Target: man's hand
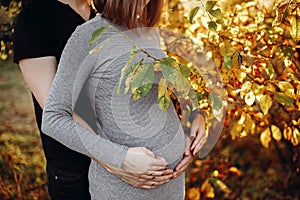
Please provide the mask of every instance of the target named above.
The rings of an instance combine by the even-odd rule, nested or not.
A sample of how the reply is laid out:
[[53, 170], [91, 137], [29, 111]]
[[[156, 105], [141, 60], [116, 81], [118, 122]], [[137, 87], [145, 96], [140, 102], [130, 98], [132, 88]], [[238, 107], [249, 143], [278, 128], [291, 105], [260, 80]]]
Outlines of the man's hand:
[[180, 163], [176, 166], [174, 174], [174, 178], [175, 178], [181, 175], [192, 161], [194, 157], [199, 151], [206, 141], [205, 126], [205, 120], [204, 116], [199, 113], [197, 113], [194, 118], [192, 123], [190, 135], [191, 136], [185, 135], [185, 149], [184, 156]]
[[174, 173], [174, 178], [176, 178], [180, 176], [186, 169], [191, 162], [192, 162], [193, 158], [190, 148], [192, 142], [191, 138], [187, 135], [185, 135], [185, 149], [184, 156], [180, 163], [176, 166]]
[[191, 127], [190, 136], [192, 140], [192, 144], [190, 148], [191, 151], [193, 156], [195, 156], [199, 151], [202, 147], [206, 141], [207, 137], [205, 131], [205, 119], [203, 115], [199, 113], [197, 113], [194, 118]]

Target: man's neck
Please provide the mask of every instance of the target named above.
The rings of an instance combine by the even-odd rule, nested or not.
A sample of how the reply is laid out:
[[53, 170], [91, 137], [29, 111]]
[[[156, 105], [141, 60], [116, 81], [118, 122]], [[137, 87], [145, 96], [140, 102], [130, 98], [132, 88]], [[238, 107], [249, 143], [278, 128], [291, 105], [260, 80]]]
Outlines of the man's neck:
[[88, 20], [90, 15], [90, 7], [88, 3], [88, 0], [57, 0], [65, 4], [67, 4], [80, 15], [81, 15], [83, 19]]
[[88, 0], [57, 0], [65, 4], [67, 4], [71, 6], [71, 7], [80, 8], [80, 7], [87, 6], [88, 4]]

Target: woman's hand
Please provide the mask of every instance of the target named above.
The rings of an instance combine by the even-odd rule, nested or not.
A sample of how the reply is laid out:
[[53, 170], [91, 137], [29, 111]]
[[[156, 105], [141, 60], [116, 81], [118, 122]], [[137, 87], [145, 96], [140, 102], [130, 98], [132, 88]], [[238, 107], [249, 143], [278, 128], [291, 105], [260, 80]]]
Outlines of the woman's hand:
[[117, 176], [127, 183], [135, 187], [139, 188], [148, 189], [152, 189], [157, 187], [163, 184], [168, 182], [173, 176], [173, 169], [166, 169], [168, 163], [162, 158], [156, 157], [153, 152], [144, 147], [137, 147], [135, 148], [129, 148], [122, 165], [122, 168], [117, 168], [107, 164], [100, 161], [96, 161], [108, 170], [108, 172]]
[[127, 172], [125, 170], [108, 165], [104, 163], [99, 163], [107, 169], [107, 171], [116, 176], [120, 178], [125, 182], [134, 187], [146, 189], [153, 189], [163, 184], [168, 182], [172, 177], [173, 179], [173, 171], [172, 169], [168, 169], [161, 171], [162, 176], [161, 174], [160, 176], [152, 175], [152, 176], [144, 174], [145, 175], [139, 175]]
[[158, 176], [162, 174], [162, 170], [166, 169], [166, 168], [168, 164], [163, 158], [155, 156], [153, 152], [144, 147], [136, 147], [134, 148], [129, 148], [122, 164], [122, 169], [130, 173], [136, 174], [140, 174], [140, 175], [144, 174], [151, 175], [149, 176], [154, 175]]

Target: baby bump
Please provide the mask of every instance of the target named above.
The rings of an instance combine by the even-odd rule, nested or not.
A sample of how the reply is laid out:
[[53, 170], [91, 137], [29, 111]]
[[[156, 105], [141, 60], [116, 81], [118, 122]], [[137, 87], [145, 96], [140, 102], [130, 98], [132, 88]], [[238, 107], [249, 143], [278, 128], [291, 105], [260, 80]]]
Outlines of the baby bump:
[[[120, 93], [122, 94], [111, 93], [111, 96], [105, 96], [99, 95], [99, 102], [97, 100], [96, 111], [102, 130], [100, 134], [104, 137], [115, 143], [121, 144], [130, 147], [145, 147], [154, 152], [158, 156], [163, 157], [170, 165], [173, 169], [182, 158], [184, 151], [184, 133], [181, 124], [174, 107], [172, 103], [166, 111], [162, 111], [157, 102], [157, 91], [154, 85], [153, 88], [146, 96], [142, 96], [139, 100], [134, 100], [131, 95]], [[101, 102], [109, 101], [110, 106], [101, 103]], [[113, 91], [115, 91], [114, 86], [111, 86]]]
[[155, 154], [156, 155], [161, 157], [165, 159], [168, 163], [168, 168], [170, 168], [174, 169], [181, 160], [182, 160], [184, 152], [185, 142], [184, 137], [184, 133], [182, 128], [180, 124], [178, 126], [177, 132], [172, 139], [167, 142], [161, 147], [157, 149], [151, 149]]

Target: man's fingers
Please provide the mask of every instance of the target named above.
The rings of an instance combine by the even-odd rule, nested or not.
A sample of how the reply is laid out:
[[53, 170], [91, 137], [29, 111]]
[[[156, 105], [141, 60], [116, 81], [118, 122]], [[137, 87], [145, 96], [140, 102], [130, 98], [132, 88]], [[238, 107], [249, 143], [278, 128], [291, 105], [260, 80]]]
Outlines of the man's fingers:
[[151, 180], [153, 180], [160, 183], [163, 182], [164, 182], [172, 178], [173, 178], [173, 172], [172, 174], [161, 176], [156, 176]]
[[192, 159], [192, 158], [190, 155], [189, 157], [185, 157], [178, 166], [177, 166], [175, 171], [173, 175], [173, 178], [176, 178], [180, 176], [186, 169], [190, 163]]
[[198, 131], [198, 133], [196, 137], [192, 143], [191, 147], [191, 151], [193, 151], [197, 145], [200, 145], [198, 144], [202, 143], [202, 141], [206, 139], [206, 137], [205, 130], [203, 128], [199, 128]]
[[193, 151], [193, 155], [195, 156], [200, 150], [205, 143], [206, 141], [206, 137], [202, 137], [204, 138], [201, 138], [200, 142], [197, 144]]
[[186, 169], [182, 169], [173, 173], [175, 174], [173, 175], [175, 179], [176, 178], [179, 177], [185, 170]]
[[175, 172], [178, 170], [179, 170], [184, 167], [184, 166], [189, 164], [189, 161], [193, 158], [190, 156], [185, 156], [177, 166], [176, 165]]
[[206, 140], [207, 139], [205, 134], [203, 134], [203, 135], [200, 139], [198, 143], [196, 144], [194, 149], [192, 150], [190, 151], [192, 151], [194, 156], [198, 153], [204, 144], [205, 144]]
[[191, 138], [195, 138], [196, 136], [197, 131], [198, 129], [198, 125], [199, 121], [196, 119], [194, 119], [191, 126], [190, 135]]

